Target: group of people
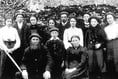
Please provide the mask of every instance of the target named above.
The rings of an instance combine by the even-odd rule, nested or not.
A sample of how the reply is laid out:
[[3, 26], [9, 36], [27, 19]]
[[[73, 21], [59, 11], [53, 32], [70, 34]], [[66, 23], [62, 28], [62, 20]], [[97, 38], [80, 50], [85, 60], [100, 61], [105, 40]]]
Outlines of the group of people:
[[[63, 10], [60, 14], [60, 23], [57, 23], [55, 19], [51, 18], [47, 21], [48, 23], [47, 25], [43, 26], [42, 25], [37, 23], [38, 19], [35, 15], [31, 15], [29, 18], [30, 22], [31, 23], [27, 25], [27, 24], [24, 18], [25, 18], [22, 14], [18, 14], [15, 16], [15, 20], [14, 22], [12, 17], [6, 17], [5, 20], [5, 26], [3, 26], [0, 30], [0, 79], [54, 79], [112, 79], [110, 78], [117, 79], [118, 77], [118, 38], [118, 33], [117, 28], [118, 30], [118, 25], [115, 21], [115, 17], [113, 13], [106, 13], [105, 19], [106, 23], [102, 24], [102, 23], [101, 19], [96, 16], [92, 16], [88, 13], [84, 13], [82, 19], [77, 21], [76, 17], [68, 17], [68, 12], [64, 11]], [[14, 59], [19, 66], [20, 66], [21, 70], [19, 72], [13, 61]], [[8, 55], [12, 56], [13, 60], [10, 59]], [[107, 76], [103, 77], [105, 76], [107, 72]]]

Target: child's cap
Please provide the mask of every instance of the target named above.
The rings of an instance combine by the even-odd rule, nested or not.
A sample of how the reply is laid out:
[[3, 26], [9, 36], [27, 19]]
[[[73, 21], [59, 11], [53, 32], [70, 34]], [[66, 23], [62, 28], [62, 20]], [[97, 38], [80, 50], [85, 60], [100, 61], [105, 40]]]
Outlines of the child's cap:
[[54, 27], [50, 29], [50, 32], [55, 31], [59, 32], [59, 29], [55, 27]]

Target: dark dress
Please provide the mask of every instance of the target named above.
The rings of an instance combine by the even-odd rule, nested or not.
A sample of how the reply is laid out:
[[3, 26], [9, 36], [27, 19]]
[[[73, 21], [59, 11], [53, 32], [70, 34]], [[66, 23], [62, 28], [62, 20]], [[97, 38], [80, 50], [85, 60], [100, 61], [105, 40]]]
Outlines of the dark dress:
[[68, 74], [64, 74], [64, 78], [67, 79], [88, 79], [88, 67], [87, 63], [88, 61], [87, 52], [86, 48], [84, 48], [80, 46], [76, 49], [74, 47], [70, 47], [67, 49], [65, 62], [66, 66], [66, 68], [71, 68], [69, 69], [73, 68], [77, 68], [77, 70], [73, 71], [73, 72]]
[[[15, 79], [15, 72], [18, 71], [18, 70], [11, 60], [5, 53], [4, 51], [1, 51], [1, 59], [0, 60], [1, 60], [0, 64], [1, 68], [1, 72], [0, 72], [1, 74], [1, 78], [0, 79]], [[4, 41], [5, 44], [9, 49], [14, 47], [14, 44], [17, 42], [15, 41]], [[16, 54], [15, 50], [12, 54], [9, 55], [16, 61], [16, 60], [15, 52]], [[16, 63], [17, 63], [18, 62], [16, 62]]]
[[[91, 27], [89, 28], [86, 33], [85, 39], [86, 41], [85, 40], [85, 45], [88, 49], [88, 53], [89, 61], [88, 60], [89, 66], [89, 72], [98, 73], [96, 74], [100, 75], [100, 73], [105, 71], [105, 64], [104, 57], [105, 53], [104, 55], [104, 50], [103, 50], [105, 47], [105, 41], [106, 43], [105, 39], [106, 35], [105, 37], [105, 33], [103, 29], [101, 29], [101, 28], [99, 25], [93, 28], [94, 27]], [[102, 45], [98, 48], [95, 47], [96, 44], [100, 44]]]
[[51, 79], [62, 79], [62, 75], [61, 77], [63, 69], [62, 64], [63, 61], [65, 56], [64, 57], [65, 51], [65, 50], [63, 42], [61, 40], [57, 39], [58, 40], [48, 40], [46, 44], [47, 47], [49, 52], [48, 61], [46, 69], [47, 70], [51, 72]]

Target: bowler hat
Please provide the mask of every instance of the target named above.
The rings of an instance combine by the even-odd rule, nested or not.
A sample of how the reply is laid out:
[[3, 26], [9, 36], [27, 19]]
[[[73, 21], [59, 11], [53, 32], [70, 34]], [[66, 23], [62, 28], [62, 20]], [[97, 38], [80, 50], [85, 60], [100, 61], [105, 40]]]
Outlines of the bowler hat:
[[40, 35], [37, 33], [32, 33], [29, 37], [29, 39], [32, 39], [32, 37], [37, 37], [41, 40], [42, 39]]

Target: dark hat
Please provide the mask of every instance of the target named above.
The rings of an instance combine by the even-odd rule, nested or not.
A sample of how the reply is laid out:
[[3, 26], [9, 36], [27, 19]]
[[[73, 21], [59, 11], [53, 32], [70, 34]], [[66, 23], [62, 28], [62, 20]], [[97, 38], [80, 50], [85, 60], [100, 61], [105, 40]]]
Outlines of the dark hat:
[[76, 17], [77, 13], [76, 15], [76, 12], [74, 12], [70, 14], [69, 17], [69, 18]]
[[59, 32], [59, 29], [55, 27], [54, 27], [49, 30], [50, 32], [55, 31]]
[[40, 35], [37, 33], [32, 33], [29, 37], [30, 41], [32, 37], [37, 37], [41, 40], [42, 39]]
[[61, 14], [68, 14], [66, 15], [70, 14], [66, 11], [63, 11], [59, 14], [63, 15]]
[[89, 18], [88, 21], [90, 24], [91, 19], [95, 19], [99, 22], [97, 23], [101, 23], [101, 22], [100, 18], [96, 17], [97, 16], [93, 16]]
[[15, 13], [15, 20], [18, 15], [22, 15], [24, 19], [25, 15], [22, 13]]

